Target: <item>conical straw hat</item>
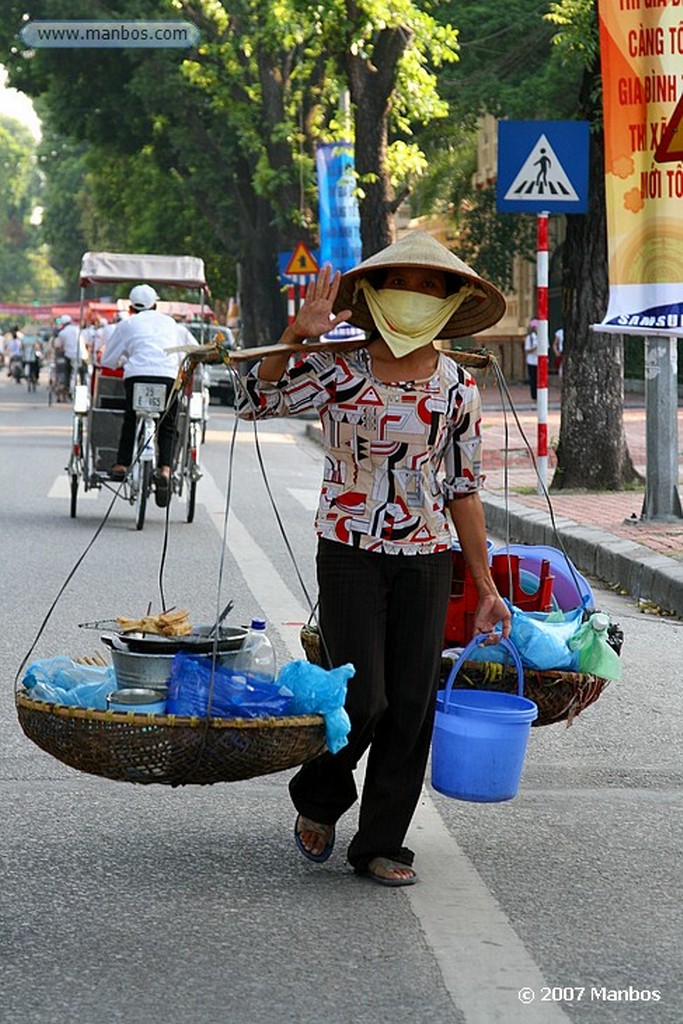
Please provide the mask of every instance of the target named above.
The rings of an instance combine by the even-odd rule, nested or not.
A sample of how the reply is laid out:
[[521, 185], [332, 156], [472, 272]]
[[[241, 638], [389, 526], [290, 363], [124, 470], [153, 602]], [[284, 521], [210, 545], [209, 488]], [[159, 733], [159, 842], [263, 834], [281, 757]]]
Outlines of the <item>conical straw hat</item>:
[[405, 266], [430, 268], [456, 275], [466, 283], [476, 284], [478, 293], [467, 298], [456, 311], [439, 333], [439, 338], [452, 338], [472, 335], [497, 323], [505, 313], [505, 299], [497, 288], [482, 278], [468, 265], [425, 231], [414, 231], [365, 260], [342, 276], [339, 291], [333, 307], [335, 313], [348, 308], [352, 310], [351, 323], [367, 331], [375, 330], [375, 326], [363, 292], [356, 289], [356, 283], [361, 278], [389, 268]]

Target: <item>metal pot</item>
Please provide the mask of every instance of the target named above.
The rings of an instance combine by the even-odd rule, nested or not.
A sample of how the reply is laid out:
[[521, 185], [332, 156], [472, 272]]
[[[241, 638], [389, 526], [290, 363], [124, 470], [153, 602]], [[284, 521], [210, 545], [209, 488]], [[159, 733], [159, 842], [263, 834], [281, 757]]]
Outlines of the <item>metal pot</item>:
[[110, 637], [102, 637], [103, 642], [110, 648], [114, 670], [118, 687], [145, 687], [166, 693], [174, 653], [166, 654], [155, 652], [145, 654], [119, 649]]

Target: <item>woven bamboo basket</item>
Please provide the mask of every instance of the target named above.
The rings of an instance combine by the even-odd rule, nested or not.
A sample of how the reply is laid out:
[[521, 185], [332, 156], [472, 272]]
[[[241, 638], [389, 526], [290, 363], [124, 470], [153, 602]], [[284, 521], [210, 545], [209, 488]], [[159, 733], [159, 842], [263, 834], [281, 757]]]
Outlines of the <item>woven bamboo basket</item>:
[[[601, 677], [560, 670], [541, 671], [524, 669], [524, 696], [536, 703], [538, 707], [538, 717], [532, 724], [536, 726], [548, 725], [566, 721], [571, 724], [573, 719], [598, 699], [609, 681]], [[495, 663], [473, 661], [465, 663], [461, 668], [454, 685], [456, 689], [483, 689], [496, 690], [516, 694], [518, 690], [517, 674], [514, 666]], [[300, 639], [307, 658], [311, 663], [321, 664], [320, 635], [316, 626], [307, 623], [301, 630]], [[441, 668], [441, 683], [445, 684], [455, 661], [453, 657], [443, 656]]]
[[19, 722], [26, 736], [42, 749], [64, 763], [83, 772], [115, 780], [143, 784], [159, 783], [173, 786], [236, 781], [289, 769], [313, 758], [325, 750], [325, 730], [323, 717], [317, 715], [246, 719], [202, 718], [91, 710], [34, 701], [20, 688], [15, 696]]

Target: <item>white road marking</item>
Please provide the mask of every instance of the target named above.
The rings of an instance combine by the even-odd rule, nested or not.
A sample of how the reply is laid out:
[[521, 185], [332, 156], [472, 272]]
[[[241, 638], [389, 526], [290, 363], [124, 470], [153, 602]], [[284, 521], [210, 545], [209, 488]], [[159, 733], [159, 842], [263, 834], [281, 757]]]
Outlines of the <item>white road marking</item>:
[[[287, 624], [280, 619], [282, 608], [287, 609], [288, 622], [303, 623], [309, 619], [309, 612], [283, 582], [274, 566], [255, 541], [232, 509], [228, 519], [228, 541], [231, 553], [237, 562], [255, 602], [271, 625], [278, 631], [292, 659], [297, 660], [303, 657], [299, 636], [300, 626]], [[198, 499], [205, 505], [218, 532], [222, 537], [225, 497], [207, 470], [203, 469], [202, 485], [198, 489]]]
[[[419, 833], [419, 872], [422, 883], [405, 890], [427, 940], [438, 962], [447, 990], [469, 1024], [568, 1024], [570, 1019], [555, 1002], [540, 1002], [541, 991], [548, 983], [494, 896], [484, 883], [473, 865], [447, 830], [430, 795], [425, 789], [411, 828]], [[519, 992], [523, 989], [533, 990], [536, 999], [527, 1005], [519, 1000]]]
[[[412, 825], [413, 832], [419, 833], [419, 870], [421, 883], [404, 891], [437, 962], [450, 996], [469, 1024], [564, 1024], [570, 1020], [556, 1003], [539, 1002], [541, 988], [548, 984], [499, 904], [455, 840], [447, 830], [429, 794], [425, 788]], [[288, 609], [288, 620], [305, 622], [309, 614], [283, 581], [242, 522], [231, 511], [228, 522], [229, 547], [260, 610], [280, 635], [292, 659], [302, 658], [298, 627], [280, 621], [281, 609]], [[218, 532], [222, 535], [225, 497], [208, 472], [204, 471], [200, 495]], [[521, 1003], [517, 994], [523, 988], [534, 989], [537, 998], [530, 1004]]]
[[[70, 500], [70, 481], [65, 472], [55, 479], [48, 493], [48, 498], [64, 500]], [[86, 492], [81, 481], [79, 485], [78, 494], [78, 501], [85, 500], [97, 500], [100, 491], [96, 489], [91, 489]]]
[[288, 492], [308, 511], [316, 511], [318, 506], [319, 494], [319, 490], [315, 489], [310, 489], [288, 488]]

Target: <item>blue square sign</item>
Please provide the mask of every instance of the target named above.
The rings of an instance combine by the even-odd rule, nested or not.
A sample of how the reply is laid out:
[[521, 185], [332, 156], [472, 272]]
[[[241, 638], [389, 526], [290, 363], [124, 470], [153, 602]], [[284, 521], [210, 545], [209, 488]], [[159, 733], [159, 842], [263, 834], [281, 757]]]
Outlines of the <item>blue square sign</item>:
[[588, 189], [589, 126], [587, 121], [503, 121], [498, 122], [497, 208], [499, 212], [511, 212], [585, 213], [587, 209]]

